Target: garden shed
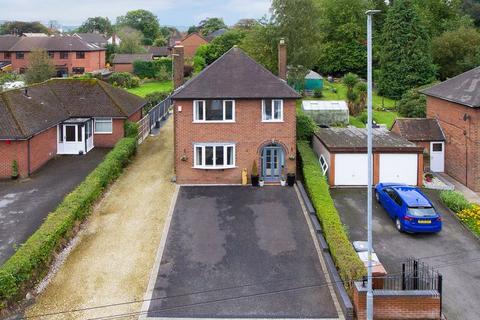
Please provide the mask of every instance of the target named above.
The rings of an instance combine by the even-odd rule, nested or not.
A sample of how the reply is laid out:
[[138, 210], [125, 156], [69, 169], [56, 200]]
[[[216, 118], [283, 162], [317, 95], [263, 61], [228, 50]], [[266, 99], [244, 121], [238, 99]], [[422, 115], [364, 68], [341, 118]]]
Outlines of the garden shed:
[[305, 114], [309, 115], [318, 125], [325, 126], [329, 126], [348, 125], [349, 121], [349, 111], [347, 103], [344, 101], [338, 101], [334, 100], [330, 101], [314, 100], [304, 100], [302, 103], [302, 108]]
[[310, 70], [308, 74], [305, 76], [304, 81], [304, 87], [305, 91], [315, 91], [313, 90], [318, 89], [322, 90], [323, 88], [323, 77], [319, 74], [311, 70]]

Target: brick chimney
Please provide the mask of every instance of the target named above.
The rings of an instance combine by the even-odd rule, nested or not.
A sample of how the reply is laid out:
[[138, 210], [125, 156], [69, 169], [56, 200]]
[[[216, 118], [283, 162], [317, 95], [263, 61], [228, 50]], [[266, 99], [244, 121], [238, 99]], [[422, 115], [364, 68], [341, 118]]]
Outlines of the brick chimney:
[[281, 38], [278, 45], [278, 75], [281, 79], [286, 80], [287, 72], [287, 51], [285, 40]]
[[174, 89], [176, 89], [182, 85], [183, 85], [184, 81], [184, 46], [177, 42], [173, 48], [173, 65], [174, 65], [173, 69], [174, 75], [173, 74]]

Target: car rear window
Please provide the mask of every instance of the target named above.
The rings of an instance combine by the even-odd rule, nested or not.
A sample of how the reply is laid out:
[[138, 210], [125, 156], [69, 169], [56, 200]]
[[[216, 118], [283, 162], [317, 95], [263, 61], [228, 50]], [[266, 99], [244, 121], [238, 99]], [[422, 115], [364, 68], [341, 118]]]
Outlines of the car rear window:
[[435, 216], [436, 214], [436, 212], [434, 208], [432, 207], [409, 207], [408, 210], [408, 214], [415, 217], [424, 217]]

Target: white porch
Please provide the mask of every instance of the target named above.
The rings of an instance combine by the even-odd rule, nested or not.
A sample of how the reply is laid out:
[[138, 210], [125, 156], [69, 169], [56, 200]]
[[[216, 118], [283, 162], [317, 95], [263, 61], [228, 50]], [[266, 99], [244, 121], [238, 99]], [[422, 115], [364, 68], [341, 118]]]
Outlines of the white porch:
[[90, 151], [94, 147], [93, 134], [93, 118], [71, 118], [57, 125], [57, 154], [84, 154]]

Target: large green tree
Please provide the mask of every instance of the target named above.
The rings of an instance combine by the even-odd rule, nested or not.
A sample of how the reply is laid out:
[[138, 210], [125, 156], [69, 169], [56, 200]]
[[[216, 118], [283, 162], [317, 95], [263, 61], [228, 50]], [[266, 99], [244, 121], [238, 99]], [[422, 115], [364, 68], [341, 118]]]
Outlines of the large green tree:
[[55, 67], [52, 61], [49, 57], [47, 52], [42, 49], [33, 49], [28, 55], [28, 61], [29, 61], [27, 70], [25, 74], [25, 79], [28, 84], [39, 83], [47, 80], [54, 76], [55, 72]]
[[[277, 50], [279, 36], [277, 27], [271, 22], [265, 20], [267, 19], [263, 19], [247, 33], [240, 46], [244, 50], [253, 58], [275, 74], [278, 68], [277, 63], [278, 59], [277, 55], [278, 49]], [[287, 49], [288, 51], [292, 49]]]
[[480, 25], [480, 0], [463, 0], [462, 8], [464, 12], [470, 16], [473, 19], [475, 26], [479, 27]]
[[439, 69], [439, 74], [441, 81], [454, 76], [480, 65], [480, 33], [474, 28], [466, 28], [462, 27], [454, 31], [448, 31], [433, 39], [432, 44], [432, 53], [434, 63], [438, 65]]
[[380, 63], [380, 69], [378, 83], [379, 94], [395, 99], [399, 99], [407, 90], [430, 82], [434, 79], [436, 71], [432, 59], [431, 53], [430, 38], [428, 33], [417, 13], [409, 0], [395, 0], [394, 4], [388, 11], [380, 41], [382, 45], [379, 53]]
[[78, 32], [85, 33], [99, 33], [107, 35], [110, 35], [112, 32], [112, 25], [108, 18], [101, 17], [97, 16], [99, 17], [91, 17], [89, 18], [84, 22], [82, 24], [78, 29]]
[[6, 22], [0, 26], [0, 34], [15, 34], [20, 35], [24, 33], [44, 33], [49, 34], [49, 29], [38, 21], [30, 22], [14, 21]]
[[222, 18], [212, 17], [214, 18], [207, 18], [201, 21], [198, 26], [196, 31], [198, 31], [204, 36], [206, 36], [213, 32], [227, 27]]
[[120, 53], [132, 54], [135, 53], [144, 53], [145, 49], [142, 45], [141, 41], [142, 37], [142, 33], [135, 29], [128, 27], [122, 27], [118, 32], [120, 39], [122, 40], [115, 52]]
[[155, 39], [159, 36], [160, 32], [160, 26], [157, 18], [152, 12], [145, 10], [139, 9], [141, 10], [134, 10], [127, 12], [125, 16], [121, 16], [117, 18], [117, 25], [122, 26], [128, 26], [132, 28], [141, 31], [144, 37], [143, 43], [151, 45]]

